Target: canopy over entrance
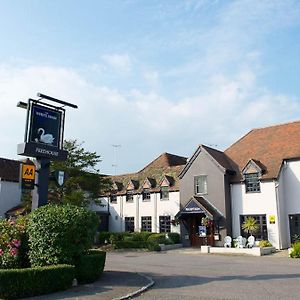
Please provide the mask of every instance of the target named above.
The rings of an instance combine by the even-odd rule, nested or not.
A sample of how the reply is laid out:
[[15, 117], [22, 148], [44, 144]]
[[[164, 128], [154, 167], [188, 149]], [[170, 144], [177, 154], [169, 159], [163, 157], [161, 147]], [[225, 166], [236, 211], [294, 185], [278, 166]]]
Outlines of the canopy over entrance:
[[195, 214], [203, 214], [211, 219], [215, 220], [219, 220], [220, 218], [224, 217], [222, 213], [213, 205], [207, 200], [203, 197], [199, 196], [195, 196], [190, 199], [190, 200], [175, 216], [175, 218], [182, 219], [186, 217], [191, 216]]

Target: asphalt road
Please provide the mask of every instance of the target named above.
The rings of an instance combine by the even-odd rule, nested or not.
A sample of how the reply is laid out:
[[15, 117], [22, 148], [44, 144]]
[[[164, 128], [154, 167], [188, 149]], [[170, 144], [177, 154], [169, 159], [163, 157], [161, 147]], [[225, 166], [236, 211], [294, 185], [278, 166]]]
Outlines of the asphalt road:
[[150, 300], [162, 299], [166, 300], [203, 299], [300, 299], [300, 260], [277, 256], [252, 257], [248, 256], [234, 256], [205, 254], [201, 254], [197, 251], [186, 249], [157, 253], [151, 252], [112, 252], [107, 254], [106, 270], [115, 271], [136, 272], [140, 272], [153, 278], [155, 285], [146, 292], [137, 297], [138, 300]]

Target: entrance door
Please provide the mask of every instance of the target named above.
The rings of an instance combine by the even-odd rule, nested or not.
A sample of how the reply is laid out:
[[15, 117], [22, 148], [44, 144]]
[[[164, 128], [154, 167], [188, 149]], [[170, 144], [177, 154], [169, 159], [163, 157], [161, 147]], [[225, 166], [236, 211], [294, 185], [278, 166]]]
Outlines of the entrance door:
[[298, 214], [294, 214], [296, 215], [289, 215], [289, 219], [290, 233], [290, 239], [291, 243], [294, 243], [295, 241], [295, 239], [299, 239], [300, 235], [300, 215]]
[[188, 220], [189, 226], [189, 232], [191, 244], [192, 247], [199, 247], [202, 245], [208, 245], [213, 246], [214, 244], [214, 230], [213, 224], [209, 225], [207, 228], [207, 236], [205, 237], [200, 237], [199, 234], [199, 226], [201, 226], [201, 219], [206, 216], [200, 214], [196, 214], [191, 216], [190, 216]]

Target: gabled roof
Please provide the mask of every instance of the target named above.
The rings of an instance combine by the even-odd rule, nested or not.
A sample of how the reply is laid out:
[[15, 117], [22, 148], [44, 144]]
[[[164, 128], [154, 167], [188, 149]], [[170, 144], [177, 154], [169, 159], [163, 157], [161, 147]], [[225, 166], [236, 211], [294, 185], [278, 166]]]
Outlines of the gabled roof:
[[212, 158], [214, 163], [225, 173], [226, 172], [234, 172], [234, 167], [232, 166], [233, 162], [226, 156], [226, 154], [216, 149], [214, 149], [205, 145], [199, 145], [198, 147], [192, 156], [188, 161], [181, 173], [179, 174], [179, 178], [182, 178], [187, 171], [201, 152], [202, 151], [207, 154]]
[[242, 180], [242, 171], [243, 169], [251, 159], [265, 167], [265, 171], [261, 179], [274, 179], [278, 177], [282, 162], [289, 159], [300, 159], [300, 121], [284, 124], [271, 126], [252, 130], [224, 151], [229, 158], [235, 162], [236, 175], [233, 180], [238, 181]]
[[111, 176], [111, 180], [114, 182], [121, 182], [123, 185], [123, 189], [117, 193], [120, 194], [125, 194], [129, 182], [134, 180], [138, 182], [139, 184], [138, 188], [135, 189], [134, 192], [138, 193], [142, 192], [143, 183], [148, 179], [154, 186], [149, 190], [153, 191], [160, 191], [160, 186], [153, 183], [160, 183], [164, 177], [164, 176], [168, 176], [168, 180], [172, 181], [170, 188], [170, 191], [178, 191], [179, 189], [178, 175], [181, 171], [186, 163], [187, 159], [184, 157], [168, 153], [163, 153], [158, 157], [147, 165], [141, 170], [135, 173]]
[[21, 162], [19, 161], [2, 158], [0, 158], [0, 176], [1, 180], [5, 181], [18, 182], [19, 182], [20, 172], [20, 166]]

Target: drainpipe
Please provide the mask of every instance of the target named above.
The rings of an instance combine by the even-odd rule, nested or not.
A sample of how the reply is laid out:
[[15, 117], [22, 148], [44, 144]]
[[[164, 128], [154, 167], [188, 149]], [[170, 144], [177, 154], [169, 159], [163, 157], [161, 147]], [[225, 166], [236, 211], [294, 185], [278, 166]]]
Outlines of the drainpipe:
[[280, 214], [279, 203], [279, 194], [278, 190], [279, 184], [276, 180], [275, 183], [275, 188], [276, 204], [277, 215], [278, 223], [277, 221], [278, 225], [278, 231], [279, 235], [278, 233], [279, 243], [279, 248], [282, 249], [282, 245], [281, 230], [280, 226], [281, 222]]

